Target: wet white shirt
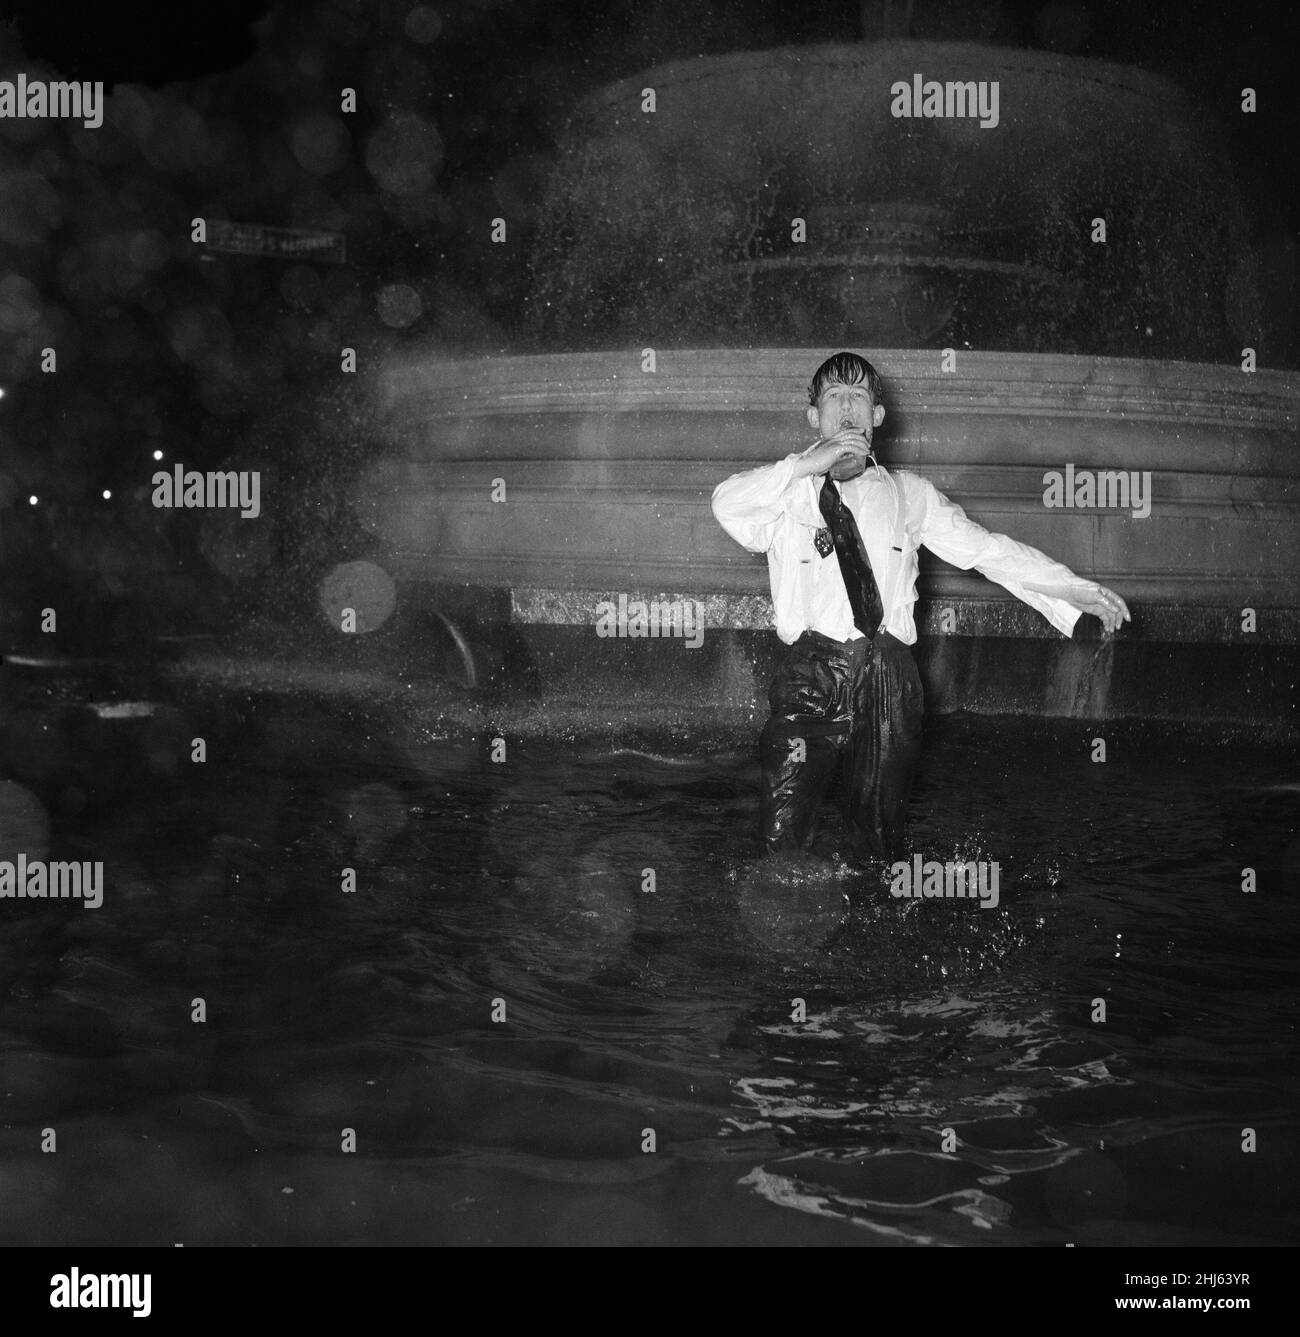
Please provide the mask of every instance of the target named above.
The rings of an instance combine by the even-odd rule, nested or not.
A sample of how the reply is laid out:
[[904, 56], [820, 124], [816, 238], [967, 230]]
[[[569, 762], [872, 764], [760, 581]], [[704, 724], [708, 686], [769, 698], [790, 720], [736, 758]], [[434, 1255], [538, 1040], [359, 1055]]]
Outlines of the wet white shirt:
[[[981, 527], [923, 477], [907, 471], [888, 471], [876, 465], [857, 478], [837, 485], [856, 522], [882, 596], [885, 630], [907, 645], [916, 644], [914, 613], [920, 544], [957, 568], [977, 570], [1041, 613], [1058, 630], [1069, 637], [1081, 611], [1062, 596], [1086, 598], [1101, 588], [1036, 549]], [[859, 638], [836, 554], [822, 557], [813, 543], [817, 530], [827, 527], [818, 505], [823, 476], [794, 477], [796, 453], [777, 463], [738, 474], [718, 485], [712, 496], [712, 511], [725, 530], [748, 550], [767, 554], [777, 634], [788, 645], [809, 629], [841, 641]]]

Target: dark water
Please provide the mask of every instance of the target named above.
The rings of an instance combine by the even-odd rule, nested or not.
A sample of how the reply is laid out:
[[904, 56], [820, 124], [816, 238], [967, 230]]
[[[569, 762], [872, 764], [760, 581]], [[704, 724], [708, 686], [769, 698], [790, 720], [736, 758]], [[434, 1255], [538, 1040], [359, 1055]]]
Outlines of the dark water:
[[[4, 1242], [1036, 1244], [1297, 1241], [1297, 813], [1294, 760], [1272, 746], [1149, 726], [963, 718], [930, 721], [911, 834], [926, 859], [998, 862], [1001, 903], [894, 900], [881, 880], [827, 860], [757, 867], [752, 737], [510, 741], [497, 764], [488, 739], [449, 738], [406, 717], [307, 699], [211, 695], [144, 720], [92, 721], [74, 706], [13, 710], [3, 717], [5, 858], [36, 839], [30, 796], [51, 816], [51, 857], [105, 861], [104, 907], [0, 901], [0, 1237]], [[208, 761], [188, 762], [190, 734], [208, 737]], [[1241, 892], [1242, 866], [1258, 867], [1259, 890]], [[1089, 759], [1094, 736], [1107, 739], [1108, 761]], [[56, 1130], [57, 1152], [40, 1153], [44, 1128]], [[356, 891], [341, 891], [342, 868], [356, 869]]]

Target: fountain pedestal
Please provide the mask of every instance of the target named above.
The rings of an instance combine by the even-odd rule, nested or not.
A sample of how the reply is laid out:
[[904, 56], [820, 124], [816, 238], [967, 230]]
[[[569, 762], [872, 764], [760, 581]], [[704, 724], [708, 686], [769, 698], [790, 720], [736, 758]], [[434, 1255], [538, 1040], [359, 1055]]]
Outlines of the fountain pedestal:
[[[883, 42], [741, 53], [661, 66], [604, 88], [574, 109], [537, 214], [524, 337], [547, 353], [441, 362], [418, 353], [393, 361], [379, 374], [374, 407], [389, 450], [360, 483], [356, 503], [409, 607], [435, 606], [491, 641], [510, 628], [516, 658], [557, 691], [639, 694], [761, 712], [773, 637], [765, 559], [743, 552], [714, 521], [708, 499], [718, 480], [806, 445], [806, 384], [821, 359], [845, 345], [865, 351], [884, 376], [888, 416], [878, 444], [883, 462], [921, 473], [989, 529], [1010, 534], [1122, 593], [1135, 616], [1116, 645], [1060, 637], [1040, 616], [979, 576], [922, 559], [918, 654], [936, 707], [1076, 714], [1213, 712], [1271, 717], [1291, 711], [1297, 599], [1300, 376], [1237, 370], [1243, 336], [1224, 316], [1235, 223], [1222, 146], [1199, 110], [1167, 79], [1101, 62], [959, 43]], [[623, 598], [699, 601], [705, 642], [598, 638], [599, 605]], [[1151, 514], [1045, 506], [1046, 473], [1070, 469], [1151, 474]], [[921, 79], [999, 90], [998, 116], [897, 117], [893, 85]]]

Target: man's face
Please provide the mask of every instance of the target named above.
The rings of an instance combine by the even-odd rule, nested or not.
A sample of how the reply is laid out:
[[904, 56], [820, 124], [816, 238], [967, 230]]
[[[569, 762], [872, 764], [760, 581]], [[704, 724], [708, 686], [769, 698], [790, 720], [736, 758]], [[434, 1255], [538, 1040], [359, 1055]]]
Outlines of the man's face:
[[[874, 430], [883, 421], [884, 407], [873, 403], [869, 389], [865, 381], [855, 384], [831, 383], [823, 390], [816, 406], [808, 409], [808, 423], [818, 431], [820, 436], [829, 438], [846, 429], [863, 432], [869, 449], [872, 444]], [[838, 481], [846, 481], [861, 474], [866, 466], [855, 459], [835, 466], [830, 470], [830, 476]]]

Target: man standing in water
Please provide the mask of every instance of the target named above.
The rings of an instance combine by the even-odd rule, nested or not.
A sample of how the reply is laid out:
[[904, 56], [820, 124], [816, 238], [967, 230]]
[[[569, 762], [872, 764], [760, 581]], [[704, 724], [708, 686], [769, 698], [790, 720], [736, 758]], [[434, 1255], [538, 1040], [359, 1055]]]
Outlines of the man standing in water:
[[1068, 637], [1081, 612], [1098, 616], [1109, 635], [1131, 618], [1124, 599], [1028, 546], [980, 527], [922, 476], [880, 468], [872, 452], [873, 434], [885, 417], [880, 376], [865, 358], [843, 351], [824, 361], [811, 380], [807, 421], [819, 436], [807, 450], [725, 480], [713, 491], [712, 508], [720, 524], [743, 546], [768, 558], [777, 635], [792, 648], [769, 688], [771, 714], [760, 740], [762, 783], [760, 814], [764, 847], [771, 853], [805, 849], [813, 834], [818, 807], [837, 768], [842, 768], [845, 817], [856, 858], [903, 858], [906, 807], [921, 742], [923, 691], [910, 647], [918, 639], [913, 615], [920, 544], [960, 569], [975, 568], [1032, 606]]

